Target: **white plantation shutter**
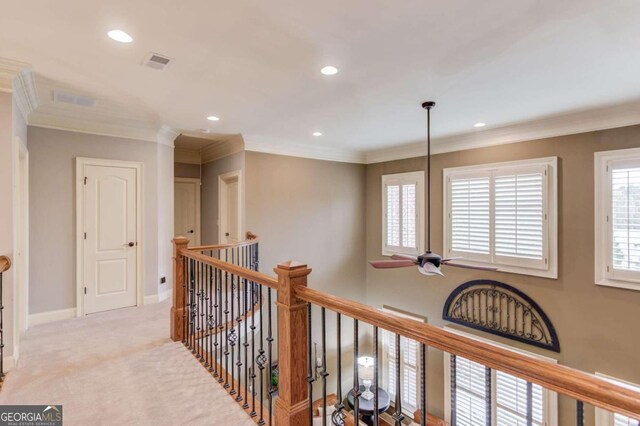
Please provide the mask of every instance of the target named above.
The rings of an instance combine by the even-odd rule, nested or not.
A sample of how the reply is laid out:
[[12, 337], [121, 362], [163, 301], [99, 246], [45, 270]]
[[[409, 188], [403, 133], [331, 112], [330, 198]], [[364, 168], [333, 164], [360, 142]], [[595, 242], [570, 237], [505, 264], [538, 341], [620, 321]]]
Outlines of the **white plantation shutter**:
[[[526, 381], [496, 370], [495, 376], [496, 398], [496, 426], [528, 425], [527, 424], [527, 385]], [[532, 397], [532, 425], [543, 425], [544, 414], [543, 397], [543, 393], [542, 388], [538, 385], [533, 384], [531, 387]]]
[[611, 231], [612, 267], [619, 270], [634, 271], [640, 271], [640, 167], [632, 168], [617, 168], [613, 165], [611, 173]]
[[[401, 374], [402, 404], [403, 410], [413, 413], [418, 407], [418, 365], [419, 355], [417, 342], [413, 340], [401, 337], [401, 361], [400, 368]], [[383, 367], [383, 375], [385, 382], [386, 389], [390, 396], [392, 401], [395, 400], [396, 385], [398, 379], [396, 375], [397, 362], [396, 355], [396, 343], [395, 334], [387, 331], [383, 329], [382, 336], [383, 348], [386, 355], [386, 361]]]
[[616, 413], [617, 414], [614, 414], [613, 426], [638, 426], [640, 423], [637, 421]]
[[490, 177], [479, 177], [477, 178], [460, 178], [452, 179], [450, 183], [450, 190], [451, 208], [450, 212], [451, 234], [451, 247], [453, 251], [471, 253], [490, 254]]
[[[596, 408], [596, 426], [639, 426], [640, 422], [639, 422], [621, 414], [608, 412], [600, 408]], [[595, 374], [600, 377], [601, 377], [610, 382], [624, 387], [633, 390], [640, 392], [640, 386], [639, 386], [617, 379], [598, 373]]]
[[545, 223], [545, 193], [546, 182], [545, 178], [546, 168], [537, 168], [539, 170], [496, 175], [494, 179], [495, 207], [495, 239], [494, 244], [496, 257], [501, 257], [498, 262], [503, 263], [527, 264], [529, 266], [544, 266], [546, 230]]
[[418, 254], [422, 251], [422, 221], [424, 214], [423, 192], [424, 172], [411, 172], [399, 174], [383, 176], [383, 255], [390, 255], [395, 253]]
[[444, 174], [445, 180], [444, 251], [447, 257], [462, 257], [461, 263], [497, 266], [501, 271], [522, 273], [557, 278], [557, 250], [556, 243], [557, 233], [556, 186], [555, 171], [557, 158], [545, 159], [445, 169]]
[[473, 426], [486, 424], [487, 403], [486, 396], [486, 368], [482, 365], [458, 356], [456, 359], [456, 414], [457, 426]]

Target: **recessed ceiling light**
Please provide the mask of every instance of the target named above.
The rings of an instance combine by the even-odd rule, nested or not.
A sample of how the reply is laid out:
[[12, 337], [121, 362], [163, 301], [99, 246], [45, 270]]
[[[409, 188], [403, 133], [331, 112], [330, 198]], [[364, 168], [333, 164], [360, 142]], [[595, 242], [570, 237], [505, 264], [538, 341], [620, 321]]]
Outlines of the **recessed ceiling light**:
[[328, 76], [337, 74], [338, 73], [338, 69], [336, 67], [332, 66], [326, 66], [321, 69], [321, 73]]
[[473, 125], [475, 126], [473, 127], [478, 128], [485, 127], [486, 125], [487, 124], [483, 122], [479, 122]]
[[322, 133], [320, 132], [313, 132], [312, 135], [316, 137], [322, 136]]
[[210, 121], [219, 121], [220, 119], [219, 117], [215, 116], [211, 115], [213, 116], [209, 116], [206, 118]]
[[121, 30], [112, 30], [107, 33], [107, 34], [110, 38], [116, 41], [123, 43], [129, 43], [133, 41], [133, 38], [127, 33]]

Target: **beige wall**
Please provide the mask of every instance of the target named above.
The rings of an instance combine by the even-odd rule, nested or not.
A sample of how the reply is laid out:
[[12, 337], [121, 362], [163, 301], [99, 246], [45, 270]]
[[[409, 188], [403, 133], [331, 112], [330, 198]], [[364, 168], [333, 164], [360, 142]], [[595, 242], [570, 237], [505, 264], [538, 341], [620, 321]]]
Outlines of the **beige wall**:
[[173, 229], [173, 149], [156, 143], [33, 127], [29, 127], [30, 177], [30, 314], [76, 307], [75, 254], [75, 157], [84, 157], [142, 162], [144, 166], [143, 190], [144, 220], [143, 236], [144, 254], [145, 295], [150, 296], [158, 293], [160, 276], [165, 273], [170, 283], [171, 262], [171, 241]]
[[[225, 173], [240, 170], [244, 176], [245, 170], [245, 152], [239, 152], [202, 165], [201, 172], [201, 240], [202, 244], [217, 244], [219, 240], [218, 223], [218, 177]], [[241, 203], [244, 205], [244, 198]], [[245, 224], [244, 229], [248, 229]], [[246, 187], [246, 185], [241, 186]]]
[[197, 164], [175, 163], [174, 166], [174, 177], [193, 178], [200, 178], [200, 173], [201, 165]]
[[[640, 146], [640, 126], [636, 126], [521, 143], [435, 155], [432, 160], [432, 221], [434, 251], [442, 253], [442, 168], [553, 156], [559, 157], [559, 279], [555, 280], [505, 273], [473, 271], [444, 266], [445, 278], [423, 277], [415, 269], [377, 270], [367, 266], [367, 281], [368, 303], [376, 307], [386, 304], [427, 316], [431, 324], [444, 325], [441, 315], [445, 299], [456, 286], [472, 279], [485, 278], [501, 281], [520, 289], [530, 296], [546, 311], [558, 333], [562, 352], [557, 354], [488, 335], [484, 336], [558, 359], [560, 363], [591, 372], [597, 371], [640, 384], [640, 353], [637, 346], [640, 339], [640, 329], [637, 325], [637, 312], [640, 305], [640, 292], [596, 286], [594, 282], [594, 152]], [[366, 251], [367, 259], [381, 259], [381, 175], [425, 169], [425, 158], [415, 158], [367, 166], [367, 237]], [[443, 360], [441, 352], [430, 351], [429, 368], [429, 409], [437, 415], [443, 416]], [[561, 398], [561, 425], [575, 424], [575, 407], [572, 400]], [[593, 409], [587, 408], [588, 420], [593, 422]]]

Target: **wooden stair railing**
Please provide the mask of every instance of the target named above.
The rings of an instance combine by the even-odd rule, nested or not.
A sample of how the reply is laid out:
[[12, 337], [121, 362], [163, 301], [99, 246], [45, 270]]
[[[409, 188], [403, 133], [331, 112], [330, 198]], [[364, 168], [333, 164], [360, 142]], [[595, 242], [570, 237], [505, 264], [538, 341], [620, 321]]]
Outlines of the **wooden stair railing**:
[[4, 358], [4, 331], [3, 312], [4, 308], [3, 299], [3, 274], [10, 269], [11, 265], [11, 261], [9, 257], [5, 256], [0, 256], [0, 387], [1, 387], [5, 377], [3, 360]]
[[[363, 327], [370, 327], [373, 333], [374, 381], [372, 389], [379, 387], [379, 329], [419, 342], [420, 386], [418, 410], [413, 420], [420, 425], [442, 425], [447, 423], [426, 412], [426, 351], [429, 346], [509, 374], [576, 400], [576, 424], [583, 425], [583, 407], [585, 403], [640, 420], [640, 393], [578, 370], [514, 352], [454, 333], [442, 328], [405, 319], [369, 306], [307, 287], [307, 279], [311, 271], [306, 265], [290, 261], [281, 263], [274, 269], [277, 279], [257, 271], [257, 255], [250, 268], [202, 254], [213, 246], [188, 249], [186, 239], [175, 238], [175, 284], [171, 335], [174, 340], [182, 340], [212, 373], [259, 424], [274, 424], [278, 426], [311, 425], [320, 403], [324, 409], [331, 399], [327, 397], [327, 376], [336, 374], [340, 385], [343, 368], [340, 357], [343, 352], [341, 325], [345, 317], [353, 322], [353, 359], [357, 361], [360, 344], [358, 340]], [[256, 316], [261, 318], [259, 329], [252, 329], [238, 348], [244, 347], [245, 355], [250, 347], [253, 354], [239, 357], [229, 372], [228, 356], [233, 360], [234, 346], [237, 330], [224, 330], [226, 339], [212, 356], [211, 338], [205, 342], [209, 349], [193, 339], [193, 331], [199, 331], [196, 323], [201, 307], [197, 306], [203, 284], [194, 281], [193, 269], [208, 268], [209, 278], [213, 277], [214, 289], [234, 282], [241, 288], [268, 293]], [[335, 317], [337, 346], [338, 362], [335, 372], [329, 372], [326, 359], [327, 313], [331, 314], [332, 325]], [[333, 424], [345, 424], [361, 414], [357, 402], [351, 411], [345, 406], [342, 386], [337, 386]], [[265, 386], [262, 380], [266, 369], [270, 379], [272, 359], [278, 359], [278, 377], [277, 400], [275, 389], [270, 382]], [[312, 340], [321, 341], [322, 355], [318, 375], [311, 345]], [[391, 415], [398, 426], [404, 417], [400, 399], [396, 399]], [[352, 368], [354, 386], [347, 391], [359, 393], [358, 367], [356, 361]], [[277, 331], [272, 330], [272, 308], [274, 300], [277, 311]], [[257, 237], [254, 244], [243, 242], [240, 249], [257, 251]], [[235, 366], [238, 373], [229, 380], [220, 373], [232, 374]], [[240, 321], [231, 325], [237, 329], [248, 323]], [[277, 354], [272, 354], [272, 343], [277, 340]], [[320, 329], [320, 336], [312, 335], [312, 330]], [[378, 416], [374, 416], [374, 424], [382, 424]], [[214, 300], [221, 315], [220, 300]], [[395, 394], [400, 395], [403, 389], [397, 388]], [[272, 290], [276, 291], [276, 298], [272, 298]], [[239, 250], [226, 247], [222, 250]], [[452, 416], [452, 426], [457, 423]]]

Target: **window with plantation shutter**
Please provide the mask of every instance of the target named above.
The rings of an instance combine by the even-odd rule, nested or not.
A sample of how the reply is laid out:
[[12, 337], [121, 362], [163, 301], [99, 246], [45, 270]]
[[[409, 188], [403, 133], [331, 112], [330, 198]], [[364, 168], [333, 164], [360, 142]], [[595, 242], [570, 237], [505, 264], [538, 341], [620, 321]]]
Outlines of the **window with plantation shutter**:
[[424, 171], [388, 175], [382, 176], [383, 198], [383, 204], [382, 208], [383, 218], [383, 255], [402, 254], [421, 254], [424, 250], [423, 244], [424, 202]]
[[557, 158], [552, 158], [444, 169], [444, 257], [460, 257], [459, 263], [480, 266], [495, 266], [501, 271], [557, 278], [557, 187], [556, 178]]
[[[596, 407], [596, 426], [640, 426], [640, 422], [623, 415], [616, 413], [612, 413]], [[640, 386], [604, 375], [599, 373], [595, 374], [612, 383], [640, 392]]]
[[[402, 407], [405, 412], [412, 417], [414, 412], [418, 409], [419, 393], [419, 362], [420, 358], [419, 349], [419, 345], [416, 341], [402, 337], [400, 339], [401, 358], [400, 361], [400, 378], [397, 377], [397, 366], [398, 360], [396, 357], [396, 334], [382, 329], [381, 337], [382, 345], [382, 381], [385, 389], [389, 394], [393, 402], [395, 399], [398, 380], [400, 380], [402, 403]], [[381, 309], [384, 311], [405, 318], [412, 319], [417, 321], [424, 322], [424, 318], [398, 312], [391, 309]]]
[[[535, 384], [529, 384], [525, 381], [509, 374], [489, 368], [459, 356], [453, 357], [446, 353], [445, 358], [446, 387], [445, 392], [446, 420], [454, 426], [475, 426], [479, 425], [504, 426], [555, 426], [557, 422], [557, 395]], [[473, 336], [472, 338], [510, 350], [507, 346]], [[539, 356], [520, 350], [516, 351], [534, 357]], [[455, 330], [456, 333], [471, 337], [471, 335]], [[455, 357], [455, 368], [451, 365]], [[527, 421], [531, 414], [531, 424]], [[456, 399], [452, 402], [452, 394]], [[451, 423], [454, 416], [455, 422]]]
[[609, 151], [595, 154], [596, 170], [595, 174], [596, 202], [596, 283], [631, 288], [640, 289], [640, 149]]

